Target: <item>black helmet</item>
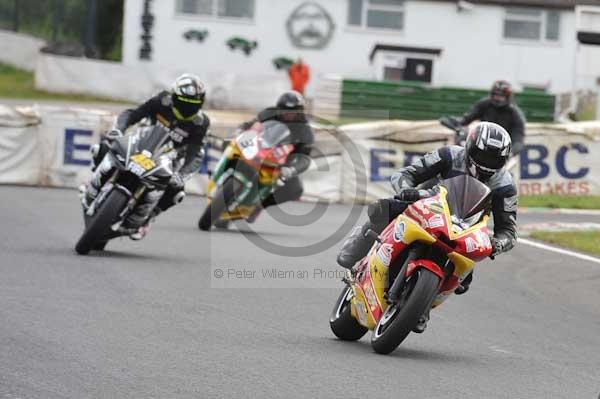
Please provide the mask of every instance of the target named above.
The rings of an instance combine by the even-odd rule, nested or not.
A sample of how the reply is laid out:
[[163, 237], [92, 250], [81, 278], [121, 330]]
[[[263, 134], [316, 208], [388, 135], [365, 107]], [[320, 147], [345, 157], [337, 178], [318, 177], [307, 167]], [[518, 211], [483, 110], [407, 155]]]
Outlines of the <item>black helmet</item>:
[[276, 107], [281, 110], [288, 110], [303, 111], [305, 106], [305, 100], [303, 96], [299, 92], [295, 91], [290, 91], [285, 93], [280, 96], [277, 102]]
[[501, 126], [497, 124], [489, 122], [481, 122], [471, 128], [467, 138], [465, 149], [465, 157], [468, 173], [474, 177], [481, 181], [487, 181], [495, 173], [504, 167], [511, 153], [511, 138], [507, 131]]
[[502, 80], [497, 80], [493, 85], [490, 94], [492, 104], [496, 107], [503, 107], [509, 104], [511, 100], [512, 94], [512, 88], [509, 82]]
[[190, 119], [195, 116], [202, 107], [205, 97], [205, 88], [197, 76], [189, 74], [183, 74], [175, 80], [172, 89], [172, 107], [176, 118], [181, 120]]

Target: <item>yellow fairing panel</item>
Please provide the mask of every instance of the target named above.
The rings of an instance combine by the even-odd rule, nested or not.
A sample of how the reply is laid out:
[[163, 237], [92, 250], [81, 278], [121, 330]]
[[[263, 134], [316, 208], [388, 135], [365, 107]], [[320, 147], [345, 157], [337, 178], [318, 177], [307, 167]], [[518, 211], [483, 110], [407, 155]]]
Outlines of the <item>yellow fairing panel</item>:
[[351, 313], [354, 318], [362, 325], [366, 327], [371, 330], [376, 326], [376, 322], [372, 314], [368, 309], [367, 301], [364, 294], [362, 290], [359, 286], [354, 284], [352, 287], [354, 292], [354, 296], [352, 299]]
[[407, 244], [411, 244], [415, 241], [421, 241], [427, 243], [432, 244], [436, 242], [436, 238], [434, 237], [425, 230], [416, 222], [412, 219], [404, 215], [400, 215], [396, 220], [396, 224], [404, 222], [406, 227], [402, 241]]

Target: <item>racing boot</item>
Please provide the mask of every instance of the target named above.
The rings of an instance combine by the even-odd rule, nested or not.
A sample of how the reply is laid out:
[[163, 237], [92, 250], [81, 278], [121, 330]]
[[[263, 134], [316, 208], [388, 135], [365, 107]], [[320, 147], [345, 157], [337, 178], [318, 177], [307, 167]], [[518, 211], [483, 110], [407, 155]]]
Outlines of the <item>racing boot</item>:
[[130, 234], [129, 233], [129, 238], [134, 241], [138, 241], [143, 239], [147, 234], [150, 228], [150, 221], [147, 222], [147, 223], [137, 229], [138, 230], [134, 232]]
[[128, 234], [132, 240], [140, 240], [144, 238], [148, 231], [151, 220], [157, 216], [160, 211], [157, 205], [164, 192], [161, 190], [151, 190], [153, 191], [148, 191], [138, 203], [134, 210], [126, 219], [122, 227], [123, 234]]
[[455, 294], [460, 295], [464, 294], [468, 291], [473, 278], [473, 272], [471, 272], [460, 284], [455, 290]]
[[147, 234], [149, 232], [151, 223], [154, 223], [156, 219], [163, 211], [158, 205], [152, 211], [146, 222], [135, 231], [129, 234], [129, 239], [136, 241], [142, 240]]
[[365, 225], [356, 227], [343, 244], [341, 249], [337, 257], [337, 261], [339, 265], [347, 269], [351, 270], [356, 263], [366, 255], [376, 239], [372, 237], [364, 235], [373, 225], [368, 221]]
[[418, 322], [412, 331], [419, 334], [424, 332], [427, 326], [427, 324], [429, 320], [429, 310], [427, 310], [420, 318]]

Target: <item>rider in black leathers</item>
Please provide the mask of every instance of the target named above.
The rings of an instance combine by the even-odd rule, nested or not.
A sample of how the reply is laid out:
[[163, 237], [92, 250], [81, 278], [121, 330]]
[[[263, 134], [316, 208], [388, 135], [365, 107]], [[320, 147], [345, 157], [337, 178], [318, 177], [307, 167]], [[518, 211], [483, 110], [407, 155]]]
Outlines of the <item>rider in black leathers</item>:
[[461, 125], [466, 126], [476, 120], [497, 123], [509, 132], [512, 142], [512, 156], [516, 155], [522, 150], [524, 143], [525, 128], [526, 120], [522, 111], [519, 107], [513, 100], [513, 94], [511, 86], [508, 82], [502, 80], [494, 82], [489, 97], [484, 98], [473, 105], [473, 107], [458, 120]]
[[154, 190], [147, 193], [134, 212], [125, 222], [124, 229], [129, 230], [131, 239], [142, 239], [146, 233], [151, 219], [184, 199], [184, 182], [200, 169], [204, 153], [204, 140], [210, 125], [209, 117], [200, 111], [205, 98], [205, 87], [195, 75], [184, 74], [175, 81], [171, 91], [162, 91], [134, 109], [129, 109], [120, 114], [112, 130], [97, 148], [94, 158], [94, 173], [85, 193], [84, 206], [91, 203], [109, 175], [110, 168], [101, 162], [108, 150], [108, 146], [111, 140], [121, 136], [126, 129], [147, 117], [152, 124], [160, 123], [170, 130], [170, 141], [180, 157], [175, 163], [181, 165], [174, 174], [166, 190]]
[[[434, 178], [447, 179], [464, 173], [479, 179], [490, 188], [492, 195], [491, 210], [494, 222], [494, 235], [491, 239], [493, 250], [492, 256], [508, 251], [515, 245], [517, 237], [517, 226], [516, 221], [518, 196], [516, 186], [510, 174], [504, 167], [511, 153], [511, 140], [505, 129], [495, 123], [481, 122], [472, 128], [468, 135], [465, 147], [455, 146], [446, 146], [425, 155], [410, 165], [401, 169], [391, 177], [392, 186], [397, 195], [393, 198], [379, 200], [368, 206], [369, 221], [354, 230], [344, 243], [338, 255], [337, 261], [341, 266], [350, 269], [365, 256], [375, 241], [373, 237], [366, 234], [369, 230], [379, 233], [395, 218], [405, 210], [409, 203], [419, 200], [424, 194], [416, 187]], [[472, 273], [460, 285], [455, 292], [460, 295], [467, 291], [472, 280]], [[414, 331], [421, 332], [425, 329], [428, 318], [426, 313]]]
[[249, 223], [254, 221], [262, 209], [277, 204], [300, 199], [303, 192], [303, 186], [299, 176], [309, 168], [311, 160], [310, 155], [314, 141], [314, 133], [308, 122], [305, 112], [305, 101], [302, 95], [295, 91], [285, 92], [280, 96], [275, 107], [270, 107], [259, 112], [256, 118], [241, 125], [240, 128], [244, 130], [249, 128], [256, 122], [265, 122], [271, 120], [275, 120], [285, 124], [291, 131], [291, 142], [295, 147], [293, 152], [289, 155], [287, 164], [281, 168], [281, 175], [284, 185], [278, 188], [262, 202], [262, 208], [258, 208], [248, 219]]

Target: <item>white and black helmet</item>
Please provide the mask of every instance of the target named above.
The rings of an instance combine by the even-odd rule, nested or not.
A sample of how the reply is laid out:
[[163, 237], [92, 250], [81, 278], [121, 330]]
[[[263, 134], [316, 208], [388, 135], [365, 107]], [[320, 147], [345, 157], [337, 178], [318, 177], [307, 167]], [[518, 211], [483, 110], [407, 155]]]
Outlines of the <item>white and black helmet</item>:
[[289, 91], [282, 94], [279, 98], [277, 102], [276, 107], [281, 110], [293, 110], [300, 111], [304, 110], [305, 106], [305, 100], [303, 96], [299, 92], [295, 91]]
[[197, 76], [189, 74], [183, 74], [177, 78], [173, 84], [171, 93], [172, 93], [173, 112], [178, 119], [188, 119], [196, 115], [203, 105], [206, 93], [204, 85]]
[[507, 131], [501, 126], [497, 124], [489, 122], [480, 122], [470, 129], [465, 146], [465, 153], [467, 169], [470, 175], [482, 181], [486, 181], [495, 173], [504, 167], [511, 154], [511, 138]]

